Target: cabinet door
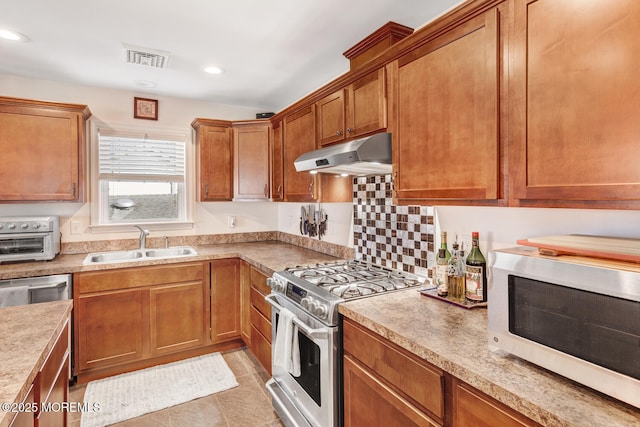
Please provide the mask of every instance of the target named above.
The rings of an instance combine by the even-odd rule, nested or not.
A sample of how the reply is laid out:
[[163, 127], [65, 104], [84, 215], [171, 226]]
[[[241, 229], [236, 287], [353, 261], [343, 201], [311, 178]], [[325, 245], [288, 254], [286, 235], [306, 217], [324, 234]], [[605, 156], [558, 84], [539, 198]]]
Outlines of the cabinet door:
[[143, 355], [143, 327], [145, 323], [145, 312], [143, 308], [143, 290], [128, 290], [95, 295], [82, 295], [76, 299], [77, 303], [74, 308], [76, 312], [76, 330], [78, 334], [78, 347], [75, 349], [79, 370], [110, 366], [141, 359]]
[[199, 145], [198, 149], [199, 191], [199, 201], [212, 201], [231, 200], [233, 193], [233, 142], [230, 124], [215, 125], [205, 124], [200, 124], [196, 118], [196, 125], [197, 140]]
[[239, 262], [237, 259], [227, 259], [211, 261], [211, 314], [212, 342], [216, 343], [238, 338], [241, 336], [240, 323], [240, 300], [239, 283], [240, 279]]
[[251, 348], [251, 325], [250, 312], [251, 308], [250, 299], [251, 275], [251, 266], [246, 262], [241, 260], [240, 265], [240, 323], [241, 337], [247, 346]]
[[41, 107], [36, 105], [30, 106], [12, 105], [8, 98], [0, 98], [0, 167], [0, 201], [82, 201], [83, 165], [85, 118], [82, 113], [51, 108], [45, 105]]
[[345, 130], [345, 90], [341, 89], [316, 102], [317, 125], [318, 139], [318, 143], [322, 146], [342, 141], [347, 137]]
[[315, 123], [315, 106], [311, 105], [300, 110], [288, 116], [284, 120], [284, 172], [285, 200], [291, 202], [297, 202], [314, 201], [318, 198], [316, 176], [307, 172], [297, 172], [294, 165], [294, 161], [302, 154], [314, 150], [316, 147], [315, 134], [316, 136]]
[[[529, 205], [538, 200], [538, 206], [605, 207], [640, 207], [640, 171], [637, 160], [640, 156], [638, 137], [640, 133], [640, 80], [636, 77], [640, 64], [640, 2], [617, 0], [602, 2], [586, 2], [578, 0], [551, 0], [529, 1], [517, 0], [515, 4], [515, 36], [510, 46], [513, 65], [510, 80], [511, 84], [510, 159], [511, 190], [514, 204]], [[598, 204], [579, 201], [601, 201]]]
[[347, 119], [347, 124], [346, 133], [347, 137], [356, 137], [366, 134], [382, 130], [387, 127], [387, 111], [386, 76], [385, 69], [383, 68], [360, 79], [348, 86]]
[[394, 133], [394, 182], [398, 200], [443, 199], [495, 200], [501, 196], [499, 181], [499, 117], [498, 113], [499, 79], [500, 14], [494, 9], [465, 22], [397, 60], [395, 96], [397, 129]]
[[234, 200], [250, 199], [255, 200], [265, 200], [269, 198], [269, 161], [270, 125], [268, 121], [264, 123], [234, 126]]
[[378, 380], [372, 372], [348, 355], [344, 355], [344, 427], [375, 426], [373, 425], [402, 427], [415, 426], [436, 426], [439, 425], [405, 399], [383, 383]]
[[205, 326], [208, 326], [208, 320], [205, 325], [205, 303], [207, 294], [203, 282], [193, 282], [159, 286], [154, 287], [149, 290], [150, 316], [150, 346], [152, 354], [158, 354], [169, 353], [203, 345], [205, 344]]
[[283, 129], [282, 122], [278, 122], [273, 125], [272, 134], [271, 163], [271, 197], [273, 201], [284, 201], [284, 195], [283, 164]]
[[539, 426], [539, 424], [525, 417], [501, 403], [457, 379], [453, 380], [453, 426], [456, 427], [472, 426], [477, 427], [491, 427], [495, 426], [510, 427]]

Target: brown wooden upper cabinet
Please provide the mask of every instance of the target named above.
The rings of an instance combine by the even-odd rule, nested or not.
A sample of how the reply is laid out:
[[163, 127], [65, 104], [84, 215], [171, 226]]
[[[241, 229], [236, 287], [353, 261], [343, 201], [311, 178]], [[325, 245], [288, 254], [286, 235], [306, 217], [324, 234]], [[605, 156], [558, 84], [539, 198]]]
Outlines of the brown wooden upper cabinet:
[[300, 109], [284, 118], [284, 134], [283, 138], [284, 154], [284, 199], [289, 202], [296, 202], [315, 201], [318, 197], [317, 175], [314, 175], [307, 172], [297, 172], [294, 165], [294, 161], [302, 154], [316, 149], [315, 112], [315, 104]]
[[349, 85], [316, 102], [318, 144], [322, 146], [327, 145], [385, 129], [387, 125], [387, 106], [385, 69], [383, 68], [371, 73]]
[[234, 200], [268, 200], [270, 195], [269, 164], [271, 128], [269, 120], [258, 120], [246, 122], [234, 122], [233, 126], [234, 142]]
[[283, 130], [282, 121], [278, 121], [272, 124], [271, 151], [271, 199], [274, 201], [284, 201], [283, 152]]
[[640, 208], [640, 145], [638, 141], [640, 133], [640, 80], [636, 77], [640, 65], [640, 2], [617, 0], [602, 2], [585, 2], [577, 0], [550, 0], [530, 1], [516, 0], [515, 5], [515, 37], [510, 46], [513, 67], [510, 76], [510, 136], [509, 157], [511, 204], [525, 206], [610, 207]]
[[232, 200], [233, 194], [233, 147], [232, 124], [227, 121], [196, 118], [191, 125], [196, 130], [197, 158], [197, 174], [199, 181], [197, 197], [199, 201], [225, 201]]
[[433, 38], [390, 64], [389, 71], [393, 73], [394, 90], [390, 91], [394, 108], [395, 119], [393, 130], [394, 195], [399, 203], [426, 199], [438, 203], [496, 204], [502, 193], [500, 182], [500, 153], [498, 100], [500, 95], [501, 52], [503, 39], [500, 28], [507, 28], [506, 19], [500, 9], [494, 8], [466, 20], [442, 34]]
[[86, 105], [69, 104], [0, 97], [0, 182], [0, 201], [84, 201], [84, 169], [86, 121], [92, 114]]

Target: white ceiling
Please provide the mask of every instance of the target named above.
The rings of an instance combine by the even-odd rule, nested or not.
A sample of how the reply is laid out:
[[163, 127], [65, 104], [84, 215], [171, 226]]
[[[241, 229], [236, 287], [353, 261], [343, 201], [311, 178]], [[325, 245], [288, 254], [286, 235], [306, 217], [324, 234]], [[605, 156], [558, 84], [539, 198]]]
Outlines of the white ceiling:
[[[393, 21], [416, 29], [457, 4], [461, 0], [226, 0], [109, 0], [19, 0], [0, 8], [0, 28], [10, 28], [27, 36], [28, 42], [10, 42], [0, 38], [0, 73], [93, 86], [135, 91], [147, 95], [162, 95], [258, 108], [277, 112], [347, 71], [350, 65], [342, 53], [388, 22]], [[171, 53], [167, 68], [159, 69], [125, 62], [123, 43]], [[225, 71], [219, 75], [208, 75], [201, 70], [208, 65], [216, 65]], [[151, 89], [143, 89], [135, 85], [136, 80], [151, 81], [157, 85]]]

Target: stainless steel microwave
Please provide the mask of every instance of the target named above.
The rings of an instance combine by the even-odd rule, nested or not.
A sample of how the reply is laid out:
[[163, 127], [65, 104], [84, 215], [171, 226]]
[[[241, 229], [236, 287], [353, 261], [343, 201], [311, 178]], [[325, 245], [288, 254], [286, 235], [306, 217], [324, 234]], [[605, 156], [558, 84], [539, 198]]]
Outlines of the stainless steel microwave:
[[495, 251], [491, 260], [488, 288], [488, 342], [490, 347], [503, 350], [634, 406], [640, 408], [640, 264], [570, 257], [541, 257], [534, 248], [518, 247]]

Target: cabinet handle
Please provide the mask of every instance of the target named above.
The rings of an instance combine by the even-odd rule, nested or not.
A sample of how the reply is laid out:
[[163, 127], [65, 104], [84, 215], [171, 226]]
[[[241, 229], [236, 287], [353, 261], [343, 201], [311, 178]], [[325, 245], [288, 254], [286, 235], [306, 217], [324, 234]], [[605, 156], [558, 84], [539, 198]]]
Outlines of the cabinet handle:
[[397, 192], [395, 189], [395, 179], [397, 176], [397, 170], [393, 172], [391, 179], [391, 191], [393, 195], [397, 196]]
[[268, 197], [268, 186], [266, 183], [264, 186], [264, 194], [265, 198]]
[[72, 183], [72, 197], [76, 198], [76, 183]]
[[354, 132], [353, 131], [351, 128], [347, 128], [347, 132], [350, 133]]
[[280, 197], [280, 198], [284, 197], [282, 195], [281, 188], [282, 190], [282, 184], [279, 184], [277, 188], [277, 193]]
[[315, 199], [313, 190], [314, 186], [314, 181], [313, 178], [309, 186], [309, 192], [312, 199]]
[[208, 185], [207, 183], [205, 186], [205, 198], [208, 198], [208, 194], [209, 190]]
[[337, 137], [338, 136], [342, 135], [342, 131], [338, 130], [336, 133]]

